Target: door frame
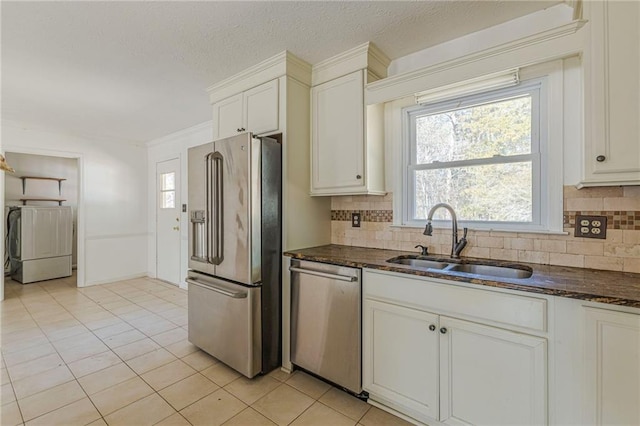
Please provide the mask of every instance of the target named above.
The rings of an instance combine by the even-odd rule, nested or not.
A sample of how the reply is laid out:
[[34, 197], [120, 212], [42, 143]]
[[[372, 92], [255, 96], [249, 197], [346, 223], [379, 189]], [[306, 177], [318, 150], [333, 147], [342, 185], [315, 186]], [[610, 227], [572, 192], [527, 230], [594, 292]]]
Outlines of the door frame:
[[[155, 278], [160, 280], [158, 277], [158, 205], [159, 202], [158, 197], [159, 190], [158, 185], [158, 164], [176, 159], [178, 163], [178, 169], [175, 174], [181, 179], [177, 188], [180, 193], [180, 199], [175, 201], [179, 207], [179, 217], [180, 219], [178, 223], [180, 228], [179, 234], [178, 261], [179, 274], [182, 269], [183, 255], [183, 250], [182, 243], [184, 226], [183, 225], [182, 199], [183, 199], [182, 193], [185, 186], [183, 182], [184, 177], [182, 171], [182, 154], [177, 154], [164, 157], [156, 158], [153, 176], [153, 193], [152, 197], [153, 201], [154, 229], [154, 259], [155, 257], [154, 270]], [[170, 283], [179, 287], [183, 286], [180, 277], [177, 283]]]
[[[21, 154], [25, 154], [76, 159], [77, 163], [78, 181], [77, 223], [77, 260], [76, 269], [77, 273], [76, 284], [77, 287], [85, 287], [85, 219], [84, 196], [84, 158], [83, 154], [75, 152], [43, 149], [39, 148], [26, 148], [14, 145], [8, 145], [3, 147], [0, 151], [4, 156], [7, 152]], [[4, 173], [0, 173], [0, 190], [3, 194], [0, 198], [0, 207], [4, 212], [5, 206], [5, 178]], [[0, 275], [0, 300], [4, 300], [4, 273]], [[0, 254], [4, 260], [5, 252], [5, 248], [4, 244], [0, 244]], [[4, 223], [0, 225], [0, 229], [3, 236], [6, 232]]]

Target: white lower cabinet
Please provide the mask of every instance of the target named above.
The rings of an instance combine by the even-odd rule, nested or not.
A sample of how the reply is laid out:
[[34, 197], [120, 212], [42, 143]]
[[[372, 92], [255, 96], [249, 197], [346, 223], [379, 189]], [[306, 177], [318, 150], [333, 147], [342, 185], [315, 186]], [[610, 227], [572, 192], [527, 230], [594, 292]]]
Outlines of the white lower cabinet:
[[547, 339], [527, 335], [447, 317], [440, 317], [440, 421], [448, 424], [463, 425], [541, 425], [547, 423], [546, 412], [546, 375]]
[[[461, 288], [469, 294], [460, 299], [459, 319], [449, 308], [438, 311], [438, 300], [444, 301], [448, 296], [449, 289], [441, 287], [442, 295], [437, 294], [442, 281], [429, 282], [418, 279], [395, 278], [392, 274], [365, 273], [363, 278], [364, 292], [364, 305], [363, 337], [364, 343], [363, 386], [373, 401], [429, 425], [435, 421], [455, 425], [540, 425], [548, 423], [547, 397], [547, 337], [528, 334], [491, 325], [466, 319], [465, 305], [473, 303], [473, 293], [486, 291]], [[487, 310], [487, 318], [509, 305], [509, 293], [492, 293], [498, 296]], [[410, 285], [430, 286], [428, 301], [417, 297], [404, 297], [411, 294]], [[388, 281], [386, 287], [394, 289], [393, 293], [387, 292], [381, 284], [383, 280]], [[514, 295], [514, 302], [520, 301], [522, 296]], [[543, 299], [532, 299], [532, 304]]]
[[433, 314], [373, 300], [365, 299], [364, 304], [364, 387], [370, 394], [374, 394], [384, 403], [417, 419], [424, 420], [431, 418], [438, 418], [439, 403], [438, 366], [439, 353], [438, 316]]
[[585, 308], [586, 326], [586, 361], [585, 370], [586, 374], [585, 423], [599, 425], [640, 425], [640, 315], [636, 314], [596, 308]]

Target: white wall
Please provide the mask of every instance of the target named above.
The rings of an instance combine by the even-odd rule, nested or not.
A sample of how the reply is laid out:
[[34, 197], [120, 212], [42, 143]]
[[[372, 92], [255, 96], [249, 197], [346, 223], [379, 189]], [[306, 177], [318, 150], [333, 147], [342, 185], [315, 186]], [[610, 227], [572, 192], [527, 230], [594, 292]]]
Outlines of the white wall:
[[[62, 204], [73, 208], [73, 233], [72, 264], [77, 265], [77, 209], [79, 186], [78, 177], [78, 160], [73, 158], [56, 157], [5, 152], [6, 160], [17, 172], [5, 174], [5, 188], [4, 197], [6, 206], [23, 204], [18, 200], [24, 196], [51, 198], [61, 198], [67, 200]], [[60, 187], [57, 181], [47, 180], [26, 180], [25, 191], [23, 195], [23, 182], [19, 176], [57, 177], [65, 179]], [[42, 205], [46, 206], [57, 205], [50, 202], [41, 202], [31, 201], [28, 205]]]
[[[187, 152], [188, 148], [212, 141], [213, 123], [209, 121], [160, 138], [147, 143], [147, 188], [148, 198], [147, 203], [148, 225], [147, 230], [149, 236], [147, 250], [147, 276], [156, 277], [156, 163], [176, 158], [180, 158], [180, 167], [181, 197], [180, 204], [187, 204]], [[181, 280], [179, 284], [182, 288], [186, 288], [185, 279], [188, 267], [188, 228], [189, 224], [188, 213], [181, 213], [180, 228], [181, 237], [180, 254], [180, 274]]]
[[11, 122], [2, 121], [2, 151], [61, 157], [78, 158], [80, 166], [80, 187], [78, 205], [78, 286], [97, 284], [133, 277], [146, 276], [147, 224], [146, 147], [121, 142], [74, 136], [30, 127]]

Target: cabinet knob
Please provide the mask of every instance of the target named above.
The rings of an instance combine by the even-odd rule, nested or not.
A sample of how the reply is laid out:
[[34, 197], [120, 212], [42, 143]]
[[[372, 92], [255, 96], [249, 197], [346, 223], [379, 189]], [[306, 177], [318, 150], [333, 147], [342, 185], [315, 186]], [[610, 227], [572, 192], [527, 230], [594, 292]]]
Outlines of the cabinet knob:
[[434, 324], [430, 324], [432, 325], [429, 325], [429, 330], [431, 331], [435, 331], [436, 327]]
[[237, 128], [237, 132], [239, 133], [243, 131], [242, 130], [241, 128]]
[[599, 155], [596, 157], [596, 161], [600, 162], [604, 162], [606, 158], [604, 155]]
[[358, 174], [357, 176], [356, 174], [356, 179], [361, 179], [362, 177], [362, 176]]
[[440, 328], [440, 332], [443, 334], [446, 334], [447, 333], [447, 329], [445, 327], [441, 327], [443, 328]]

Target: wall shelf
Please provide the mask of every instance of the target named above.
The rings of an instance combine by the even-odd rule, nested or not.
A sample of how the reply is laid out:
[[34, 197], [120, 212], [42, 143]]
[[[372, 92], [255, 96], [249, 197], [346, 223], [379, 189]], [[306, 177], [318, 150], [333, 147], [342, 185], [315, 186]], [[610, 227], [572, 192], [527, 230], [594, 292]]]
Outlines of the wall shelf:
[[66, 199], [54, 198], [31, 197], [26, 197], [24, 198], [20, 198], [19, 201], [21, 201], [23, 205], [26, 205], [28, 201], [44, 201], [57, 202], [61, 207], [62, 203], [62, 202], [66, 201]]
[[[36, 180], [57, 181], [58, 183], [59, 196], [61, 196], [61, 186], [63, 181], [68, 180], [65, 178], [50, 177], [32, 176], [21, 176], [20, 178], [22, 181], [22, 189], [23, 195], [26, 195], [26, 180]], [[19, 199], [23, 205], [27, 205], [27, 201], [41, 201], [56, 202], [62, 207], [62, 202], [66, 201], [66, 199], [50, 197], [34, 196], [32, 197], [26, 196]]]
[[27, 193], [26, 192], [26, 181], [31, 179], [32, 180], [45, 180], [58, 181], [59, 195], [61, 195], [61, 189], [62, 181], [68, 180], [65, 178], [48, 177], [30, 176], [23, 176], [19, 178], [22, 180], [22, 186], [23, 194]]

